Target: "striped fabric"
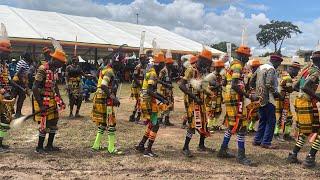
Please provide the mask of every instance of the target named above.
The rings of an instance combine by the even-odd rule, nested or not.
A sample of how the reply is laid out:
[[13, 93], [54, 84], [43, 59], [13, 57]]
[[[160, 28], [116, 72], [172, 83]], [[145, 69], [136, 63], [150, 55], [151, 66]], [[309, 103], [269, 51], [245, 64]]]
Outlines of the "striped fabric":
[[28, 71], [30, 67], [29, 66], [25, 61], [26, 60], [21, 59], [17, 64], [16, 68], [16, 72], [19, 72], [21, 68], [21, 73], [24, 73]]
[[[276, 120], [279, 121], [281, 117], [283, 108], [283, 104], [284, 102], [279, 100], [278, 98], [275, 98], [276, 112]], [[289, 107], [287, 114], [287, 119], [292, 119], [293, 116], [291, 111]], [[290, 108], [290, 103], [289, 106]]]
[[307, 135], [303, 134], [299, 134], [296, 144], [296, 146], [302, 148], [306, 142], [307, 138]]
[[319, 129], [319, 119], [315, 118], [314, 117], [313, 106], [311, 101], [310, 98], [309, 98], [304, 95], [305, 96], [298, 96], [295, 100], [295, 107], [297, 115], [297, 127], [299, 131], [299, 133], [310, 133], [317, 132]]
[[317, 150], [318, 152], [320, 149], [320, 137], [318, 134], [317, 137], [315, 141], [313, 142], [312, 147], [312, 148]]
[[[231, 84], [233, 79], [240, 79], [241, 81], [242, 75], [242, 68], [243, 68], [240, 61], [236, 60], [231, 63], [230, 68], [227, 73], [226, 76], [228, 83], [227, 81], [226, 91], [224, 94], [224, 100], [226, 108], [226, 119], [228, 123], [228, 125], [232, 127], [236, 125], [236, 119], [238, 115], [238, 107], [240, 102], [238, 102], [239, 96], [232, 88]], [[243, 112], [239, 115], [240, 117], [241, 124], [238, 124], [238, 129], [241, 127], [245, 127], [247, 126], [246, 113], [245, 111], [246, 109], [242, 107]], [[241, 100], [242, 105], [244, 105], [244, 102], [242, 97]]]
[[107, 98], [107, 97], [108, 96], [101, 92], [103, 91], [98, 90], [95, 95], [93, 101], [92, 117], [92, 121], [96, 123], [98, 125], [104, 124], [110, 126], [115, 126], [116, 122], [114, 110], [112, 106], [107, 105], [107, 102], [112, 100]]
[[[57, 108], [57, 104], [55, 100], [56, 99], [51, 99], [50, 98], [48, 107], [54, 107], [56, 108], [52, 108], [55, 110], [51, 110], [47, 112], [46, 113], [46, 121], [57, 121], [59, 118], [58, 110]], [[36, 102], [38, 101], [33, 101], [34, 105], [34, 111], [36, 112], [40, 111], [40, 108], [38, 103]], [[42, 118], [42, 114], [38, 114], [34, 116], [35, 120], [35, 121], [40, 122]]]

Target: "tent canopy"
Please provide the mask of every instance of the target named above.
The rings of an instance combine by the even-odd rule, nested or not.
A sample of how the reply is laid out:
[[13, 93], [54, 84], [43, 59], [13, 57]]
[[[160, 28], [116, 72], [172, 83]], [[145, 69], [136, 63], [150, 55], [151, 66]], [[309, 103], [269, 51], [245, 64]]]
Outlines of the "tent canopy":
[[[147, 26], [121, 22], [117, 22], [101, 19], [94, 17], [85, 17], [69, 15], [53, 12], [31, 10], [9, 7], [11, 6], [0, 5], [0, 22], [3, 22], [6, 26], [8, 31], [9, 37], [13, 38], [34, 39], [38, 39], [42, 40], [51, 37], [61, 41], [75, 42], [77, 37], [77, 42], [81, 43], [85, 43], [115, 45], [119, 45], [126, 44], [130, 47], [137, 48], [140, 46], [140, 37], [142, 31], [146, 31], [144, 47], [147, 48], [152, 48], [152, 40], [155, 38], [161, 49], [170, 49], [176, 51], [201, 52], [202, 48], [202, 44], [179, 35], [157, 26]], [[224, 52], [211, 48], [207, 48], [215, 54], [221, 54]]]

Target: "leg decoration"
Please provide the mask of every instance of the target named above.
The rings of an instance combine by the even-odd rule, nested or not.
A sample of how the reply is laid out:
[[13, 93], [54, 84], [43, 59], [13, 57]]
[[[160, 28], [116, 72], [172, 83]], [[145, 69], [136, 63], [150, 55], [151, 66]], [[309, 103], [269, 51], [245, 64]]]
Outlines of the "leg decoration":
[[97, 150], [101, 149], [101, 144], [100, 146], [102, 135], [103, 137], [104, 132], [106, 127], [101, 125], [98, 127], [98, 130], [94, 144], [92, 147], [93, 150]]
[[304, 162], [304, 166], [308, 168], [310, 168], [315, 167], [316, 163], [315, 162], [315, 157], [318, 150], [319, 152], [320, 148], [320, 137], [318, 134], [316, 139], [313, 143], [311, 149]]
[[229, 127], [225, 132], [223, 142], [221, 146], [217, 156], [221, 158], [231, 158], [235, 157], [235, 156], [231, 154], [226, 150], [228, 150], [228, 146], [232, 133], [231, 135], [231, 131], [232, 127]]
[[307, 135], [303, 134], [300, 134], [298, 137], [296, 144], [292, 152], [289, 153], [287, 160], [288, 163], [299, 163], [299, 161], [297, 157], [298, 154], [301, 149], [305, 143], [307, 139]]
[[38, 145], [36, 149], [36, 152], [39, 153], [44, 153], [44, 149], [43, 146], [45, 139], [46, 133], [43, 131], [39, 131], [39, 136]]

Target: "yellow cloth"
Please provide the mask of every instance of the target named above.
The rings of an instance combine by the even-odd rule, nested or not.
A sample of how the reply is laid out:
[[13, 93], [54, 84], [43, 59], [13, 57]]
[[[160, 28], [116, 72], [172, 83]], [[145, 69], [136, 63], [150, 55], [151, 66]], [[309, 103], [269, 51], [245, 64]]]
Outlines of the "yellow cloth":
[[112, 99], [108, 98], [108, 95], [101, 88], [102, 85], [104, 85], [108, 87], [108, 88], [112, 88], [111, 85], [113, 79], [115, 75], [113, 69], [109, 66], [105, 66], [100, 72], [98, 82], [98, 87], [93, 99], [92, 117], [92, 121], [96, 123], [97, 124], [107, 124], [111, 126], [116, 124], [116, 121], [113, 107], [112, 103]]
[[[50, 99], [49, 104], [50, 110], [46, 112], [46, 121], [50, 121], [57, 120], [59, 119], [59, 115], [57, 107], [57, 103], [56, 103], [55, 99]], [[41, 111], [40, 110], [40, 108], [36, 100], [34, 102], [34, 108], [35, 112]], [[40, 122], [41, 122], [42, 116], [41, 112], [40, 114], [35, 115], [35, 121]], [[53, 107], [55, 108], [50, 108]]]
[[156, 88], [157, 82], [157, 74], [154, 68], [152, 66], [146, 74], [143, 81], [141, 97], [141, 102], [142, 118], [148, 120], [150, 120], [151, 116], [151, 113], [157, 113], [159, 112], [159, 108], [156, 99], [150, 96], [147, 92], [150, 86], [155, 86]]
[[[227, 83], [226, 90], [224, 96], [224, 100], [226, 107], [226, 117], [225, 117], [227, 121], [229, 126], [234, 126], [236, 123], [236, 118], [238, 113], [238, 109], [239, 103], [242, 103], [242, 112], [239, 116], [242, 123], [238, 125], [240, 126], [244, 127], [247, 126], [246, 113], [246, 108], [244, 108], [244, 97], [240, 97], [238, 93], [232, 89], [231, 82], [232, 84], [232, 80], [236, 79], [240, 79], [241, 81], [242, 75], [242, 71], [243, 67], [240, 61], [236, 60], [234, 60], [230, 65], [230, 70], [229, 68], [226, 74]], [[238, 100], [242, 99], [241, 100], [241, 101]]]
[[319, 119], [314, 118], [313, 110], [313, 106], [310, 98], [304, 95], [301, 95], [296, 98], [294, 103], [296, 111], [297, 121], [297, 126], [299, 133], [310, 133], [317, 132], [319, 129]]

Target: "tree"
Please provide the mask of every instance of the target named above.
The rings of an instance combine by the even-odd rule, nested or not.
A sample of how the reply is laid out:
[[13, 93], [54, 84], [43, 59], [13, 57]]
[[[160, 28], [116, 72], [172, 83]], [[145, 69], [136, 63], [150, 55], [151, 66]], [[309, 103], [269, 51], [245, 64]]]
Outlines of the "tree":
[[270, 23], [263, 25], [259, 25], [260, 31], [256, 36], [257, 39], [260, 45], [261, 46], [265, 47], [269, 45], [269, 44], [273, 44], [274, 46], [274, 52], [277, 53], [281, 54], [281, 50], [284, 40], [287, 39], [291, 38], [292, 33], [293, 34], [299, 34], [303, 32], [301, 31], [300, 31], [299, 27], [287, 21], [276, 21], [272, 20], [271, 23]]
[[[225, 52], [227, 52], [227, 45], [225, 45], [229, 42], [224, 41], [222, 42], [220, 42], [216, 44], [212, 44], [211, 47], [218, 50]], [[231, 43], [231, 48], [232, 56], [233, 56], [235, 51], [238, 47], [233, 43]]]

